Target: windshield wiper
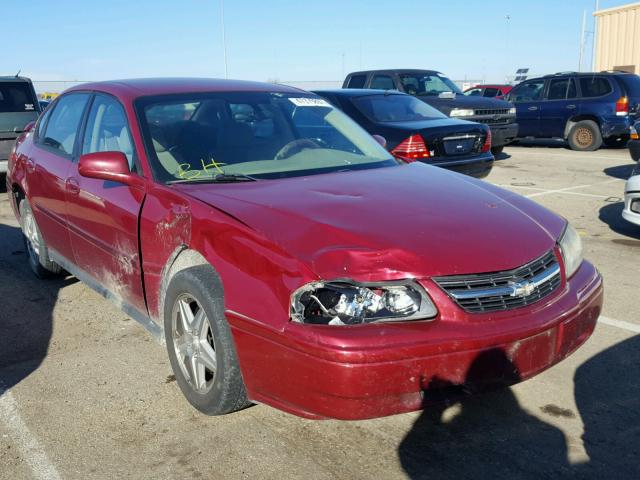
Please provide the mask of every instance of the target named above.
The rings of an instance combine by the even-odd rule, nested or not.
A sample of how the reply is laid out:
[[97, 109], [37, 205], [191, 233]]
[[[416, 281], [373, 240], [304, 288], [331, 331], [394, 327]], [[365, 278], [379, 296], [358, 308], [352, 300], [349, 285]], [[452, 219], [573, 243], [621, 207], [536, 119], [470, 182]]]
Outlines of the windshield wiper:
[[241, 174], [230, 174], [222, 173], [212, 177], [201, 177], [178, 179], [172, 180], [165, 182], [168, 184], [195, 183], [229, 183], [253, 181], [259, 180], [249, 175]]

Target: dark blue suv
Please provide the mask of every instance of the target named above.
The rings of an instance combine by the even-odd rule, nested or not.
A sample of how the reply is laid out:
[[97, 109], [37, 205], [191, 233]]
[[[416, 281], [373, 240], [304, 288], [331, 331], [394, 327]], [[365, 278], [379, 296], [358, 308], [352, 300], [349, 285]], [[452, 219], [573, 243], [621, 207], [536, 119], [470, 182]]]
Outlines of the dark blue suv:
[[572, 150], [587, 151], [597, 150], [603, 143], [609, 146], [624, 146], [628, 140], [631, 125], [639, 113], [640, 95], [640, 76], [623, 72], [582, 73], [568, 72], [550, 75], [525, 81], [517, 85], [509, 94], [507, 99], [515, 104], [519, 130], [518, 137], [553, 138], [566, 139]]

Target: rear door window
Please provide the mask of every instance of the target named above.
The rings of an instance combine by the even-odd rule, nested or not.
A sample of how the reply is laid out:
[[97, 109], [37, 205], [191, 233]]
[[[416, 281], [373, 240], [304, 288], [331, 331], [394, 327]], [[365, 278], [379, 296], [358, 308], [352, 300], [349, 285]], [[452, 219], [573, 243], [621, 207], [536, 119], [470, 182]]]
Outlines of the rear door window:
[[483, 96], [486, 97], [490, 97], [492, 98], [498, 95], [499, 93], [499, 89], [490, 87], [486, 88], [484, 90]]
[[38, 107], [35, 100], [31, 89], [28, 83], [24, 82], [0, 82], [0, 113], [13, 112], [30, 112], [37, 111]]
[[568, 77], [566, 78], [559, 78], [550, 80], [548, 92], [547, 97], [548, 100], [558, 100], [571, 99], [576, 97], [576, 88], [574, 79]]
[[46, 126], [45, 134], [41, 139], [41, 143], [50, 148], [57, 150], [61, 153], [67, 155], [72, 154], [80, 122], [89, 97], [89, 93], [74, 93], [63, 96], [58, 100]]
[[351, 76], [347, 85], [347, 88], [356, 88], [360, 89], [364, 88], [366, 81], [366, 75], [354, 75], [352, 76]]
[[386, 75], [376, 75], [373, 79], [370, 86], [371, 89], [380, 89], [387, 90], [394, 89], [395, 87], [393, 80], [390, 76]]
[[580, 84], [582, 97], [600, 97], [608, 94], [612, 92], [612, 87], [609, 82], [605, 77], [593, 76], [595, 77], [580, 77]]

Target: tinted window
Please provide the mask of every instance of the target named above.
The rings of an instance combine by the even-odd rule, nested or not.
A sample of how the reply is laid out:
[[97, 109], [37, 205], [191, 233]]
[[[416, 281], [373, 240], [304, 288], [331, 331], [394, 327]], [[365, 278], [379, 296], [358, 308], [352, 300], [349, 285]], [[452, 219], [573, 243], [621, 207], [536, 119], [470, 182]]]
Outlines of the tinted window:
[[348, 83], [347, 88], [364, 88], [364, 87], [366, 80], [366, 75], [355, 75], [351, 76]]
[[544, 85], [544, 80], [540, 80], [538, 81], [533, 81], [521, 84], [514, 88], [510, 94], [510, 101], [517, 102], [536, 101], [541, 99]]
[[382, 89], [387, 90], [395, 88], [392, 78], [386, 75], [376, 75], [373, 79], [370, 86], [371, 89]]
[[393, 122], [416, 121], [438, 118], [447, 118], [444, 114], [420, 100], [408, 95], [370, 95], [372, 96], [355, 97], [350, 101], [366, 116], [370, 119], [377, 122]]
[[414, 95], [425, 95], [436, 96], [446, 92], [451, 92], [462, 95], [462, 91], [449, 79], [445, 76], [438, 73], [432, 74], [402, 74], [400, 76], [405, 92]]
[[[312, 96], [264, 92], [227, 92], [184, 95], [178, 98], [174, 95], [142, 98], [137, 104], [142, 120], [143, 131], [155, 175], [160, 180], [209, 180], [221, 173], [252, 176], [261, 179], [287, 177], [337, 171], [394, 166], [398, 164], [371, 136], [348, 117], [325, 100]], [[195, 110], [188, 120], [175, 119], [172, 113], [180, 102], [184, 105], [195, 105]]]
[[547, 98], [548, 100], [552, 100], [571, 99], [576, 97], [576, 91], [575, 82], [573, 78], [559, 78], [550, 80], [548, 93]]
[[0, 82], [0, 112], [15, 112], [36, 111], [38, 110], [37, 101], [33, 97], [29, 84], [22, 82]]
[[603, 77], [592, 77], [580, 77], [580, 85], [583, 98], [584, 97], [599, 97], [612, 92], [612, 88], [607, 79]]
[[84, 154], [89, 153], [109, 151], [118, 151], [124, 153], [127, 157], [130, 169], [133, 170], [134, 160], [133, 146], [124, 110], [120, 103], [110, 97], [98, 95], [92, 104], [85, 131], [82, 152]]
[[46, 126], [46, 130], [41, 142], [50, 147], [57, 149], [66, 154], [72, 154], [77, 132], [89, 95], [85, 93], [77, 93], [63, 96], [58, 100]]
[[485, 88], [483, 96], [486, 97], [492, 97], [490, 98], [497, 96], [499, 93], [499, 89], [490, 87], [486, 88]]

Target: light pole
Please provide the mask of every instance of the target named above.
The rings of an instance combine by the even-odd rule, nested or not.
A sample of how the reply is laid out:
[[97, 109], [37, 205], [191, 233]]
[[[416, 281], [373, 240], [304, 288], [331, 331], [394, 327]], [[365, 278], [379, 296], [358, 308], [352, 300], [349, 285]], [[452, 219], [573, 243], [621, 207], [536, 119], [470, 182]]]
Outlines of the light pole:
[[227, 57], [226, 38], [225, 26], [224, 15], [224, 0], [220, 0], [221, 16], [222, 43], [223, 47], [224, 64], [225, 72], [225, 78], [227, 79], [229, 78], [228, 73], [228, 64]]

